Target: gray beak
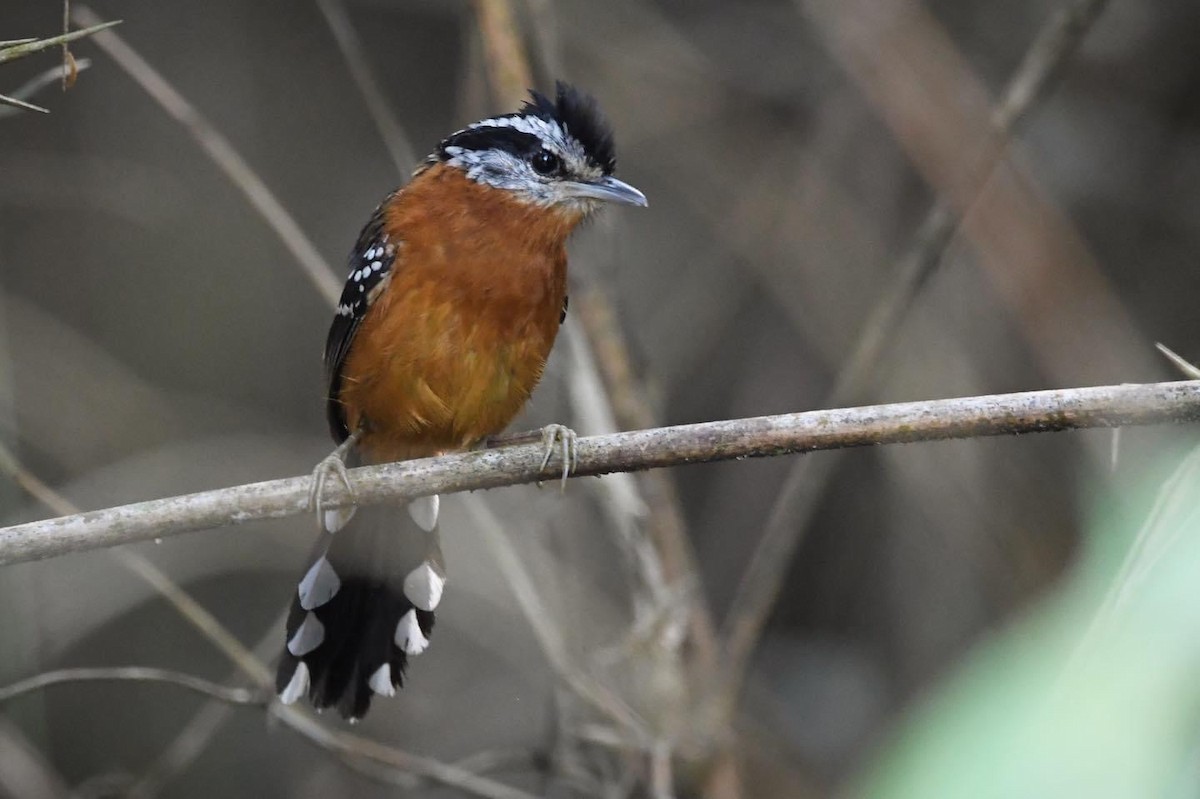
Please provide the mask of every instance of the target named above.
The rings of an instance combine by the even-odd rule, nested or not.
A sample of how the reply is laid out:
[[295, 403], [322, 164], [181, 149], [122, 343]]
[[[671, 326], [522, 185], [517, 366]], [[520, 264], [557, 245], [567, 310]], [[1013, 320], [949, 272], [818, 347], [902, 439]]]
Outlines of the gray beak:
[[595, 182], [579, 182], [571, 181], [563, 183], [561, 187], [568, 196], [592, 199], [620, 204], [642, 207], [646, 207], [648, 202], [644, 194], [632, 186], [622, 181], [612, 177], [605, 177]]

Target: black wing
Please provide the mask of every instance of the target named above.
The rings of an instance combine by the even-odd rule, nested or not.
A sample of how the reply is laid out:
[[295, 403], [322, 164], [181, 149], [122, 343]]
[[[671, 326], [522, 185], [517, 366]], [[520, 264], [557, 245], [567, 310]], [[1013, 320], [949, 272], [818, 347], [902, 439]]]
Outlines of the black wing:
[[390, 238], [384, 228], [384, 209], [396, 195], [388, 196], [375, 210], [370, 220], [362, 231], [349, 259], [350, 271], [325, 345], [324, 360], [327, 383], [327, 418], [332, 436], [337, 443], [342, 443], [350, 434], [340, 400], [342, 370], [356, 333], [367, 312], [389, 281], [400, 243]]

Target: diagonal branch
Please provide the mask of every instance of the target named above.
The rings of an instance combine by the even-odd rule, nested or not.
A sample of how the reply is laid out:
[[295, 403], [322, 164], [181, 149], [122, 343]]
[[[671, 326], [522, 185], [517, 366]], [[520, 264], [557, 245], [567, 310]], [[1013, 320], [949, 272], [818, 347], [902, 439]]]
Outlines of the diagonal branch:
[[0, 64], [20, 58], [49, 48], [58, 45], [63, 45], [67, 43], [93, 34], [121, 23], [121, 20], [102, 22], [96, 17], [94, 24], [87, 28], [44, 39], [25, 39], [0, 42]]
[[[1064, 389], [915, 402], [757, 417], [660, 428], [579, 439], [576, 477], [695, 463], [884, 444], [1200, 420], [1200, 381]], [[262, 519], [281, 518], [308, 513], [309, 476], [263, 482], [133, 504], [0, 529], [0, 564], [31, 560]], [[419, 496], [499, 487], [550, 479], [560, 473], [561, 465], [552, 461], [543, 471], [541, 444], [524, 445], [352, 469], [355, 498], [335, 483], [325, 497], [330, 507], [405, 501]]]
[[[280, 236], [281, 241], [329, 303], [336, 304], [342, 285], [313, 243], [266, 185], [228, 140], [185, 98], [133, 48], [113, 31], [103, 31], [95, 37], [95, 43], [123, 69], [171, 116], [187, 128], [204, 151], [243, 193], [258, 213]], [[100, 18], [88, 7], [78, 4], [71, 12], [72, 20], [79, 24], [94, 24]]]
[[[767, 527], [741, 580], [723, 630], [728, 658], [722, 699], [728, 703], [739, 690], [745, 667], [779, 592], [780, 586], [817, 504], [837, 465], [829, 459], [819, 468], [806, 461], [793, 466], [771, 510]], [[922, 288], [935, 272], [958, 233], [962, 218], [948, 197], [937, 200], [919, 227], [909, 250], [897, 266], [892, 282], [874, 307], [850, 355], [840, 369], [825, 404], [840, 405], [863, 401], [895, 334]], [[985, 143], [967, 194], [975, 203], [1005, 157], [1016, 128], [1049, 92], [1110, 0], [1072, 0], [1053, 14], [1035, 37], [992, 112], [990, 138]]]

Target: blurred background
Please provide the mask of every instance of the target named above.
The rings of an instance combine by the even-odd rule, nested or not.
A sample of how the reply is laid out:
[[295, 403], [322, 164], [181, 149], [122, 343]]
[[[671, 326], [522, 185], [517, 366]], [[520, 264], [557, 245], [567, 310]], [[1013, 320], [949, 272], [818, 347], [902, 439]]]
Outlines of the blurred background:
[[[869, 403], [1174, 378], [1154, 341], [1195, 358], [1200, 269], [1200, 5], [1186, 0], [1153, 3], [954, 0], [525, 0], [507, 4], [411, 0], [220, 0], [184, 4], [96, 0], [92, 8], [144, 62], [131, 72], [91, 39], [71, 46], [89, 64], [67, 94], [52, 86], [29, 99], [53, 111], [0, 116], [0, 432], [23, 467], [85, 510], [307, 472], [327, 453], [320, 356], [332, 309], [279, 231], [143, 84], [156, 71], [242, 159], [237, 176], [257, 175], [341, 282], [346, 255], [373, 207], [447, 132], [510, 108], [489, 16], [506, 7], [538, 88], [564, 77], [596, 95], [616, 129], [620, 176], [648, 194], [649, 209], [611, 211], [573, 240], [570, 324], [519, 430], [559, 421], [585, 433]], [[351, 732], [538, 796], [832, 796], [901, 740], [914, 711], [1014, 622], [1035, 617], [1076, 575], [1099, 506], [1121, 536], [1138, 529], [1133, 489], [1191, 443], [1192, 428], [1126, 430], [1114, 468], [1110, 432], [920, 444], [680, 468], [648, 476], [573, 481], [565, 491], [519, 486], [444, 502], [449, 583], [432, 648], [410, 666], [408, 687]], [[256, 708], [228, 708], [169, 685], [80, 683], [31, 692], [2, 705], [0, 773], [36, 775], [0, 788], [15, 796], [504, 796], [408, 777], [321, 748]], [[123, 559], [104, 550], [0, 569], [0, 684], [64, 667], [155, 665], [231, 684], [246, 678]], [[133, 547], [268, 663], [283, 643], [279, 620], [315, 533], [304, 518], [206, 532]], [[992, 132], [1010, 80], [1048, 30], [1082, 32], [1082, 41], [1047, 45], [1054, 80], [1025, 104], [1026, 116], [1003, 155]], [[7, 0], [0, 14], [0, 40], [60, 32], [63, 7], [51, 0]], [[9, 93], [59, 64], [57, 49], [0, 67], [0, 93]], [[4, 524], [53, 515], [11, 480], [0, 483]], [[731, 655], [714, 636], [732, 617], [747, 633]], [[963, 224], [939, 242], [935, 207]], [[779, 541], [748, 570], [760, 540]], [[581, 679], [612, 701], [588, 702]], [[1195, 762], [1195, 736], [1174, 764]], [[864, 330], [880, 339], [862, 362]], [[1056, 15], [1082, 9], [1073, 29]]]

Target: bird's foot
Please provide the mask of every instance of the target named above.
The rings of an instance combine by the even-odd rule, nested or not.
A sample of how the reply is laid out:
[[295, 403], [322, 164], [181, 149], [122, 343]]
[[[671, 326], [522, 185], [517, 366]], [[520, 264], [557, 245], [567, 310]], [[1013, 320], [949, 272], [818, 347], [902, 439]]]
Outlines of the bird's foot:
[[325, 489], [329, 481], [336, 477], [343, 485], [351, 498], [351, 502], [355, 502], [355, 491], [350, 479], [344, 458], [357, 442], [357, 434], [350, 437], [315, 466], [311, 474], [308, 507], [316, 512], [325, 529], [331, 532], [335, 532], [346, 524], [356, 509], [353, 505], [342, 508], [325, 509], [324, 504]]
[[566, 481], [572, 472], [576, 469], [578, 461], [577, 442], [578, 436], [572, 429], [560, 424], [550, 424], [541, 429], [541, 439], [544, 449], [543, 458], [538, 471], [544, 471], [551, 461], [556, 452], [561, 456], [562, 464], [560, 490], [565, 492]]

